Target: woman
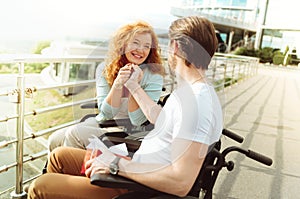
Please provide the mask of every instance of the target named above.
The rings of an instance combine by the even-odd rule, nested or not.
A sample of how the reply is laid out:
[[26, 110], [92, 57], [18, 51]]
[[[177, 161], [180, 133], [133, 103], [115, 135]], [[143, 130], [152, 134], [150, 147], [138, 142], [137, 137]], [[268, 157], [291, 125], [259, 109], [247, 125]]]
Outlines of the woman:
[[145, 92], [154, 102], [158, 102], [162, 90], [164, 69], [162, 65], [162, 61], [159, 53], [158, 40], [151, 26], [145, 22], [139, 21], [134, 23], [125, 25], [118, 30], [113, 37], [110, 43], [107, 59], [97, 67], [96, 74], [96, 82], [99, 113], [95, 118], [90, 118], [83, 122], [60, 130], [53, 133], [49, 138], [49, 149], [50, 151], [59, 146], [68, 146], [85, 149], [89, 143], [89, 139], [93, 135], [100, 136], [106, 131], [98, 127], [98, 122], [109, 119], [130, 118], [131, 123], [136, 126], [140, 126], [149, 119], [145, 115], [130, 93], [123, 85], [129, 79], [134, 67], [138, 66], [144, 72], [139, 78], [139, 83]]

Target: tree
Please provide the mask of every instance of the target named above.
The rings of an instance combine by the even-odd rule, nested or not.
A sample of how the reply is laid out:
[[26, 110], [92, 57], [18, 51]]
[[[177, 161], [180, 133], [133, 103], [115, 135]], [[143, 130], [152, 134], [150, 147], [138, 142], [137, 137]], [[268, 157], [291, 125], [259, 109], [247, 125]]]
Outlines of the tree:
[[37, 45], [33, 51], [34, 54], [41, 54], [42, 50], [45, 48], [49, 47], [51, 43], [50, 41], [39, 41]]

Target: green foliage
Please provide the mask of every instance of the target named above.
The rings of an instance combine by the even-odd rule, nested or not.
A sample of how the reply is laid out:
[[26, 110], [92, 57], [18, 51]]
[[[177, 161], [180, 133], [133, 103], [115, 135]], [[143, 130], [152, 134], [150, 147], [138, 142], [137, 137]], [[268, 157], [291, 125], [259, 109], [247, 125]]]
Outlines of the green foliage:
[[40, 73], [43, 69], [47, 67], [49, 65], [46, 63], [32, 63], [25, 65], [25, 73]]
[[0, 73], [5, 74], [13, 73], [17, 73], [18, 71], [18, 65], [16, 64], [0, 64]]
[[[25, 117], [27, 122], [34, 131], [38, 131], [55, 126], [78, 119], [84, 115], [92, 112], [88, 109], [86, 110], [82, 109], [78, 106], [74, 105], [74, 106], [43, 113], [35, 115], [29, 115]], [[26, 100], [25, 112], [34, 110], [46, 107], [50, 107], [61, 104], [72, 102], [74, 96], [65, 96], [60, 94], [59, 90], [55, 89], [51, 90], [46, 90], [38, 91], [38, 93], [34, 93], [33, 98], [29, 100]], [[95, 92], [96, 92], [94, 87], [90, 87], [83, 89], [80, 93], [76, 94], [76, 99], [81, 100], [94, 97]]]
[[238, 47], [233, 53], [233, 54], [238, 55], [249, 56], [253, 57], [257, 57], [257, 51], [255, 49], [251, 49], [244, 47]]
[[[24, 68], [24, 72], [27, 73], [40, 73], [44, 68], [48, 66], [48, 63], [31, 63], [29, 64], [25, 64]], [[18, 73], [18, 65], [16, 64], [0, 64], [0, 74]]]
[[[283, 55], [282, 51], [281, 53], [280, 51], [281, 50], [276, 48], [274, 49], [270, 47], [265, 47], [259, 50], [249, 49], [245, 47], [238, 47], [233, 53], [233, 54], [238, 55], [249, 56], [256, 57], [260, 58], [260, 62], [262, 63], [266, 63], [283, 64], [284, 60], [284, 56], [288, 51], [289, 48], [287, 47]], [[288, 64], [290, 59], [291, 58], [288, 58]]]
[[45, 48], [49, 47], [51, 43], [50, 41], [39, 41], [37, 45], [33, 51], [34, 54], [41, 54], [41, 51]]
[[265, 47], [258, 52], [258, 57], [260, 58], [260, 62], [265, 63], [270, 62], [268, 63], [272, 63], [273, 59], [273, 48], [269, 47]]
[[282, 53], [278, 53], [274, 55], [273, 58], [273, 64], [278, 65], [283, 64], [284, 59], [284, 55]]

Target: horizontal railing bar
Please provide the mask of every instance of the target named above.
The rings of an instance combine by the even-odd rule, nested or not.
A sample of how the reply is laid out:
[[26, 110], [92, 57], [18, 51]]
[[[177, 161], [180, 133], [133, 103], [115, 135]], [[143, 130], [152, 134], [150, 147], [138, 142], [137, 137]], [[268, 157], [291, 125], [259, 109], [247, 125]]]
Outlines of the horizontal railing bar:
[[79, 62], [83, 63], [92, 62], [99, 62], [104, 60], [105, 58], [105, 56], [77, 56], [79, 55], [73, 56], [55, 57], [55, 56], [35, 55], [24, 56], [16, 55], [0, 55], [0, 63], [21, 63], [19, 62], [28, 63], [47, 63], [66, 62]]
[[23, 163], [24, 163], [35, 160], [42, 157], [46, 156], [48, 154], [48, 150], [44, 150], [39, 152], [25, 157]]
[[74, 125], [80, 122], [80, 120], [76, 120], [69, 122], [49, 128], [39, 131], [35, 132], [28, 133], [31, 135], [27, 136], [24, 136], [24, 140], [32, 139], [43, 136], [50, 133], [63, 128]]
[[18, 118], [18, 115], [16, 114], [14, 114], [10, 116], [7, 116], [0, 118], [0, 122], [7, 122], [9, 120]]
[[8, 96], [9, 93], [7, 92], [5, 93], [0, 93], [0, 96]]
[[0, 166], [0, 173], [8, 171], [9, 169], [14, 167], [18, 164], [15, 162], [14, 163], [7, 165]]
[[[30, 178], [28, 178], [28, 179], [23, 181], [23, 184], [25, 184], [32, 181], [42, 175], [42, 173], [39, 174], [34, 176]], [[1, 194], [0, 193], [0, 195], [1, 195]]]
[[87, 81], [71, 82], [67, 83], [59, 84], [48, 86], [33, 87], [33, 89], [32, 90], [36, 92], [36, 91], [40, 91], [45, 90], [61, 88], [70, 87], [75, 87], [88, 85], [93, 84], [97, 81], [93, 80], [85, 80]]
[[95, 100], [97, 98], [91, 98], [93, 99], [82, 100], [75, 102], [70, 102], [62, 104], [49, 107], [37, 109], [29, 112], [27, 112], [24, 114], [25, 116], [34, 115], [40, 114], [48, 112], [55, 110], [57, 110], [70, 107], [72, 106], [81, 105], [79, 104], [90, 102]]
[[[0, 63], [18, 63], [22, 62], [27, 63], [45, 63], [66, 62], [97, 62], [102, 61], [104, 60], [106, 56], [105, 55], [101, 56], [97, 55], [97, 56], [93, 55], [89, 56], [77, 56], [79, 55], [73, 56], [67, 56], [59, 57], [55, 56], [35, 55], [22, 56], [18, 55], [10, 54], [2, 54], [4, 55], [0, 55]], [[232, 59], [249, 60], [258, 60], [258, 58], [238, 55], [228, 54], [219, 53], [215, 53], [213, 59], [220, 59], [224, 58], [232, 60]]]
[[[48, 153], [48, 151], [46, 150], [42, 150], [44, 151], [41, 151], [37, 153], [30, 155], [24, 158], [23, 163], [24, 163], [35, 160], [42, 157], [47, 155]], [[0, 166], [0, 173], [5, 172], [14, 167], [17, 165], [17, 162], [14, 162], [14, 163], [7, 165]]]
[[212, 58], [219, 58], [224, 57], [228, 59], [235, 58], [243, 59], [248, 60], [259, 60], [258, 58], [254, 57], [245, 56], [239, 55], [229, 54], [219, 53], [215, 53], [215, 56]]
[[[24, 140], [32, 139], [43, 136], [44, 135], [48, 134], [52, 132], [69, 126], [76, 124], [80, 122], [80, 120], [76, 120], [69, 122], [59, 125], [46, 129], [40, 131], [28, 133], [31, 135], [24, 136]], [[8, 146], [17, 142], [17, 139], [12, 139], [14, 140], [8, 140], [10, 141], [5, 140], [0, 142], [0, 149]]]
[[17, 139], [12, 139], [14, 140], [8, 140], [10, 141], [5, 140], [0, 142], [0, 149], [3, 148], [7, 147], [9, 145], [17, 142]]

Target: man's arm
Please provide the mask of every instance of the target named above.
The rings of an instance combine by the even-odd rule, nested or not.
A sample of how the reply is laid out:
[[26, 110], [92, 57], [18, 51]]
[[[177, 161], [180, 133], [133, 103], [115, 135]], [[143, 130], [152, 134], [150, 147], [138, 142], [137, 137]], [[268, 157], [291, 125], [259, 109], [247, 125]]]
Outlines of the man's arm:
[[194, 183], [198, 175], [203, 163], [208, 148], [206, 144], [202, 144], [198, 142], [193, 142], [185, 140], [179, 139], [174, 142], [174, 146], [172, 148], [173, 162], [169, 165], [153, 165], [143, 164], [137, 163], [123, 159], [119, 162], [120, 168], [119, 175], [128, 178], [145, 185], [157, 190], [168, 193], [180, 196], [184, 196], [188, 194]]
[[[140, 108], [148, 120], [153, 124], [154, 124], [161, 110], [161, 106], [160, 106], [156, 103], [154, 99], [156, 98], [158, 99], [161, 93], [162, 88], [163, 80], [162, 78], [157, 79], [157, 80], [156, 84], [152, 83], [154, 84], [156, 88], [154, 89], [150, 86], [144, 90], [141, 88], [139, 82], [138, 84], [138, 79], [142, 71], [138, 66], [134, 66], [134, 71], [131, 76], [129, 80], [125, 83], [125, 85], [130, 92], [133, 101], [136, 105], [131, 107], [131, 111], [135, 110], [138, 106]], [[151, 91], [152, 90], [152, 95], [151, 93], [150, 95]]]

